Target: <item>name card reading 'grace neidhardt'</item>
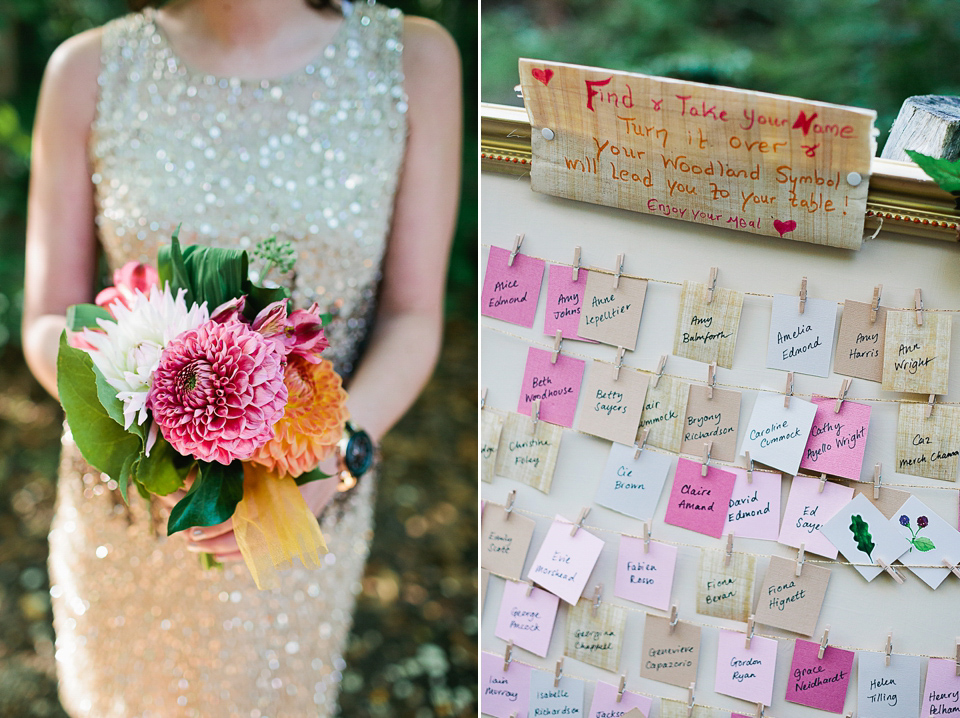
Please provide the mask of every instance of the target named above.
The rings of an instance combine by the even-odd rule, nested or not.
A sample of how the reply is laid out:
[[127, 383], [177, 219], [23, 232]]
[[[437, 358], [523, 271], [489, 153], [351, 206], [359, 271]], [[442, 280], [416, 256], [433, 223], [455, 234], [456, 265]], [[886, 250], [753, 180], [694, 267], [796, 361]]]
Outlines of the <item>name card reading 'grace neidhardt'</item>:
[[532, 127], [531, 189], [547, 194], [769, 236], [853, 249], [861, 245], [871, 159], [874, 153], [873, 126], [876, 115], [873, 111], [762, 93], [570, 64], [521, 59], [519, 65], [523, 96]]

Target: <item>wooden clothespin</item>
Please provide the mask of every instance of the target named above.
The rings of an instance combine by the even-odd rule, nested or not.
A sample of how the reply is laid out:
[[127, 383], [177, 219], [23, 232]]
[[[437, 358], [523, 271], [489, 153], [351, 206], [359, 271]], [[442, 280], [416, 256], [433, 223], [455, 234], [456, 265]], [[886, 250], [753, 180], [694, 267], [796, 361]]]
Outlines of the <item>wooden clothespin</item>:
[[622, 345], [617, 347], [616, 360], [614, 366], [615, 371], [614, 376], [614, 381], [618, 381], [625, 351], [625, 349]]
[[893, 645], [892, 642], [892, 631], [888, 633], [888, 634], [885, 646], [885, 666], [888, 667], [890, 666], [891, 657]]
[[676, 604], [672, 604], [671, 607], [669, 621], [669, 632], [671, 635], [674, 631], [678, 622], [678, 610]]
[[510, 254], [508, 261], [508, 266], [512, 267], [514, 263], [516, 257], [520, 250], [524, 237], [524, 233], [518, 233], [515, 238], [513, 248]]
[[616, 702], [619, 703], [622, 701], [623, 693], [625, 689], [626, 677], [625, 673], [620, 675], [619, 683]]
[[761, 703], [757, 703], [756, 706], [755, 718], [764, 718], [765, 706]]
[[948, 559], [944, 558], [942, 561], [943, 565], [949, 569], [953, 574], [960, 578], [960, 567], [952, 562]]
[[483, 409], [485, 408], [485, 404], [488, 391], [487, 387], [483, 387], [481, 395], [480, 408]]
[[709, 463], [712, 447], [712, 441], [708, 441], [704, 443], [702, 461], [701, 474], [702, 478], [708, 476]]
[[649, 553], [649, 546], [651, 534], [650, 522], [644, 520], [643, 525], [642, 535], [644, 544], [644, 552], [645, 554]]
[[557, 688], [559, 687], [559, 683], [562, 677], [563, 673], [563, 666], [564, 660], [562, 656], [556, 663], [554, 681], [554, 687]]
[[744, 451], [744, 454], [746, 466], [746, 476], [748, 485], [752, 485], [754, 466], [754, 461], [751, 459], [749, 451]]
[[877, 558], [875, 562], [899, 584], [904, 584], [904, 579], [896, 568], [896, 567], [886, 563], [883, 559]]
[[635, 442], [636, 452], [635, 450], [634, 461], [638, 460], [647, 440], [650, 431], [649, 427], [645, 427], [642, 432], [639, 439]]
[[512, 661], [512, 655], [514, 644], [513, 640], [510, 640], [507, 644], [505, 648], [503, 668], [503, 672], [507, 672], [510, 664]]
[[688, 703], [687, 718], [691, 718], [693, 714], [694, 705], [695, 687], [695, 682], [691, 682], [688, 688]]
[[880, 490], [882, 478], [882, 463], [879, 462], [875, 464], [873, 480], [873, 496], [874, 500], [879, 500], [880, 496]]
[[712, 303], [714, 292], [716, 288], [718, 273], [718, 267], [711, 267], [709, 279], [707, 286], [707, 295], [706, 302], [708, 305]]
[[525, 596], [529, 598], [531, 594], [534, 587], [534, 583], [530, 578], [525, 580], [526, 585]]
[[752, 640], [755, 630], [755, 616], [751, 614], [748, 619], [745, 640], [745, 649], [750, 649]]
[[562, 331], [558, 329], [555, 334], [551, 360], [551, 364], [556, 364], [558, 358], [561, 351], [562, 343]]
[[652, 386], [656, 388], [660, 379], [663, 375], [668, 355], [662, 355], [659, 360], [658, 365], [655, 376], [654, 375]]
[[823, 493], [826, 484], [827, 478], [825, 473], [821, 473], [819, 481], [818, 493]]
[[572, 280], [574, 283], [578, 282], [579, 277], [579, 273], [581, 262], [581, 249], [580, 245], [575, 247], [574, 256], [572, 274]]
[[601, 604], [602, 584], [597, 584], [594, 591], [592, 610], [592, 614], [595, 618]]
[[616, 265], [617, 265], [614, 277], [614, 289], [617, 289], [619, 286], [619, 282], [623, 271], [624, 255], [622, 253], [617, 255]]
[[797, 577], [801, 576], [802, 568], [804, 564], [805, 560], [805, 544], [801, 542], [798, 552], [798, 556], [796, 562], [795, 576]]
[[787, 374], [784, 395], [785, 393], [784, 402], [784, 408], [789, 408], [790, 404], [790, 399], [794, 392], [794, 372], [788, 372]]
[[921, 289], [917, 288], [915, 291], [915, 302], [916, 320], [917, 326], [923, 326], [923, 302]]
[[843, 402], [850, 387], [852, 382], [851, 378], [845, 378], [842, 383], [839, 395], [836, 402], [835, 407], [835, 413], [839, 413]]
[[508, 520], [514, 508], [516, 494], [516, 490], [511, 490], [508, 495], [505, 507], [506, 520], [507, 518]]
[[538, 422], [540, 421], [540, 399], [532, 400], [531, 407], [532, 433], [536, 433], [537, 429]]
[[824, 652], [827, 647], [828, 643], [828, 637], [830, 629], [829, 625], [825, 627], [825, 628], [821, 638], [818, 653], [818, 661], [823, 659]]
[[716, 383], [716, 369], [717, 367], [716, 362], [712, 362], [708, 367], [707, 378], [707, 396], [708, 400], [712, 400]]
[[732, 532], [727, 534], [727, 538], [725, 554], [725, 558], [724, 562], [725, 566], [729, 566], [732, 559], [733, 551], [734, 535]]
[[956, 641], [956, 675], [960, 677], [960, 637]]
[[882, 289], [882, 284], [879, 284], [874, 288], [873, 299], [871, 303], [870, 322], [872, 324], [876, 322], [877, 317], [880, 306], [880, 301]]
[[800, 290], [799, 293], [799, 314], [803, 314], [805, 309], [805, 305], [807, 298], [807, 277], [802, 277]]
[[932, 415], [934, 404], [936, 400], [936, 394], [930, 394], [928, 400], [927, 404], [925, 408], [925, 418], [929, 419]]
[[570, 534], [571, 538], [575, 536], [579, 528], [581, 528], [582, 523], [590, 511], [590, 507], [583, 507], [580, 512], [576, 523], [572, 526]]

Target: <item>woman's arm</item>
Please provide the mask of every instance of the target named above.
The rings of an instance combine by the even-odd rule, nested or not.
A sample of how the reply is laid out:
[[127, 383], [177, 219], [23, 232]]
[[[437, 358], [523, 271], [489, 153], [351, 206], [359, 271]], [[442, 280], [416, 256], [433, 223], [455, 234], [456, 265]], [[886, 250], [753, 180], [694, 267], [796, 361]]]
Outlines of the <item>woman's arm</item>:
[[87, 152], [90, 129], [95, 113], [100, 62], [100, 30], [91, 30], [66, 41], [51, 56], [42, 83], [33, 135], [27, 230], [22, 339], [25, 358], [36, 379], [56, 397], [56, 360], [60, 335], [65, 326], [65, 313], [68, 305], [91, 301], [96, 267], [93, 190]]

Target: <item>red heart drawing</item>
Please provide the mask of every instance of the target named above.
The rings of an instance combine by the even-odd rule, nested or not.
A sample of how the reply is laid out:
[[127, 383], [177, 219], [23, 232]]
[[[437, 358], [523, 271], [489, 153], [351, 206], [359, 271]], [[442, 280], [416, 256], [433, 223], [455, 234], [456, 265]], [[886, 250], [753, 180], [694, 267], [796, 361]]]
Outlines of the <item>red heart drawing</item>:
[[554, 73], [550, 68], [544, 69], [536, 68], [532, 70], [532, 76], [537, 80], [541, 82], [546, 86], [554, 75]]
[[792, 220], [785, 221], [774, 220], [773, 224], [781, 237], [785, 234], [794, 230], [797, 226], [796, 221]]

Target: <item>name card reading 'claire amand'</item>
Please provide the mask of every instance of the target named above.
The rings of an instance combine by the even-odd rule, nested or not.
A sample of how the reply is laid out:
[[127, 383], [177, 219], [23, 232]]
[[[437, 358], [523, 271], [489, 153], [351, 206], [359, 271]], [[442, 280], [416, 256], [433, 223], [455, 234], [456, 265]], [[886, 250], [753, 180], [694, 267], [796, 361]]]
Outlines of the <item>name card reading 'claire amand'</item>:
[[759, 234], [853, 249], [861, 245], [876, 112], [762, 93], [569, 64], [521, 59], [519, 65], [523, 96], [532, 127], [531, 189], [547, 194]]

